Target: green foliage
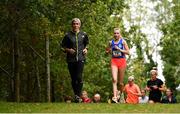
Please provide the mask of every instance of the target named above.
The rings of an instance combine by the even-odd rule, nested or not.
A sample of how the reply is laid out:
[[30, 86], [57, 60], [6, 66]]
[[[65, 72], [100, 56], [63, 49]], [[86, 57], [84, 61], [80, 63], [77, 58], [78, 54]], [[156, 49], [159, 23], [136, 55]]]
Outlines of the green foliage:
[[[45, 71], [45, 63], [44, 59], [45, 51], [45, 37], [50, 37], [50, 47], [51, 69], [51, 74], [52, 86], [54, 95], [52, 96], [55, 101], [63, 101], [63, 97], [67, 95], [72, 95], [71, 86], [70, 78], [69, 74], [67, 70], [67, 65], [65, 61], [65, 55], [60, 49], [60, 43], [65, 33], [66, 32], [71, 29], [71, 19], [75, 17], [79, 17], [82, 21], [82, 29], [87, 32], [90, 38], [90, 48], [84, 73], [84, 89], [90, 90], [90, 93], [99, 92], [104, 96], [108, 96], [110, 91], [109, 87], [111, 87], [111, 77], [109, 69], [109, 62], [110, 58], [105, 55], [104, 51], [108, 41], [110, 40], [112, 30], [115, 25], [113, 26], [114, 20], [109, 17], [115, 11], [123, 12], [123, 1], [108, 1], [110, 0], [103, 1], [99, 0], [95, 1], [83, 1], [75, 0], [71, 1], [59, 0], [19, 0], [15, 1], [2, 1], [1, 10], [1, 17], [0, 22], [4, 24], [1, 25], [1, 31], [0, 33], [2, 38], [0, 40], [1, 44], [1, 58], [2, 58], [0, 62], [3, 68], [11, 75], [12, 71], [11, 65], [12, 65], [12, 56], [11, 52], [13, 48], [11, 47], [14, 33], [19, 40], [20, 53], [19, 57], [20, 61], [19, 66], [20, 70], [21, 92], [21, 101], [45, 101], [46, 84]], [[41, 91], [37, 89], [37, 76], [39, 76], [40, 83], [40, 87]], [[10, 94], [11, 90], [5, 91], [2, 88], [1, 95], [8, 92]], [[9, 83], [2, 83], [1, 86], [5, 87], [10, 85], [10, 81]], [[2, 70], [1, 72], [2, 76], [6, 75]], [[39, 93], [41, 98], [41, 99], [37, 97]], [[95, 83], [94, 80], [99, 80]], [[8, 77], [1, 79], [4, 80]]]
[[176, 97], [178, 104], [180, 101], [180, 91], [177, 91]]
[[[50, 37], [50, 61], [52, 89], [52, 97], [53, 101], [64, 101], [64, 96], [68, 95], [72, 96], [73, 94], [71, 86], [71, 82], [65, 58], [65, 53], [62, 52], [60, 48], [60, 44], [65, 33], [71, 29], [71, 19], [77, 17], [81, 19], [82, 23], [82, 30], [87, 32], [90, 41], [88, 53], [83, 75], [84, 79], [84, 90], [87, 90], [91, 98], [96, 91], [102, 95], [102, 101], [106, 102], [108, 98], [112, 93], [112, 87], [110, 65], [110, 55], [105, 54], [105, 49], [108, 44], [108, 41], [113, 38], [113, 31], [114, 27], [120, 27], [122, 35], [126, 40], [131, 49], [135, 45], [137, 56], [137, 58], [128, 57], [128, 66], [124, 82], [126, 83], [128, 75], [133, 75], [136, 77], [136, 81], [142, 89], [146, 84], [148, 72], [155, 64], [152, 60], [152, 55], [147, 54], [150, 49], [145, 34], [141, 33], [139, 26], [132, 25], [127, 33], [125, 30], [123, 21], [124, 9], [128, 9], [128, 4], [125, 4], [125, 0], [10, 0], [12, 1], [2, 0], [0, 6], [0, 20], [1, 24], [0, 29], [0, 66], [6, 71], [0, 70], [0, 76], [2, 77], [0, 81], [0, 93], [1, 99], [11, 99], [13, 92], [10, 87], [14, 78], [13, 75], [13, 45], [12, 43], [15, 36], [19, 41], [19, 55], [20, 83], [21, 81], [20, 87], [21, 101], [28, 102], [44, 102], [46, 97], [45, 95], [46, 91], [45, 62], [44, 58], [45, 56], [45, 37]], [[179, 25], [178, 26], [179, 20], [175, 19], [172, 23], [165, 25], [162, 29], [165, 35], [162, 42], [163, 48], [163, 58], [167, 64], [165, 66], [165, 71], [168, 73], [167, 76], [175, 76], [172, 81], [178, 77], [172, 74], [178, 68], [179, 58], [179, 48], [171, 48], [174, 47], [178, 47], [179, 43], [179, 31], [178, 33]], [[151, 63], [146, 63], [144, 59], [143, 52], [147, 55]], [[177, 18], [179, 14], [177, 13], [175, 5], [174, 9], [175, 17]], [[175, 85], [178, 85], [177, 79]], [[142, 41], [144, 44], [142, 47]], [[40, 81], [38, 86], [38, 80]]]
[[176, 5], [172, 8], [174, 17], [171, 22], [168, 23], [163, 25], [161, 29], [164, 34], [164, 37], [162, 39], [161, 44], [163, 48], [163, 50], [161, 51], [163, 62], [164, 60], [164, 72], [163, 72], [167, 81], [167, 86], [173, 89], [174, 89], [179, 85], [180, 81], [179, 72], [180, 74], [180, 65], [179, 67], [180, 59], [180, 40], [180, 30], [179, 32], [180, 26], [180, 20], [179, 16], [180, 14], [178, 10], [179, 10], [180, 6], [177, 4], [180, 2], [175, 0], [173, 3]]

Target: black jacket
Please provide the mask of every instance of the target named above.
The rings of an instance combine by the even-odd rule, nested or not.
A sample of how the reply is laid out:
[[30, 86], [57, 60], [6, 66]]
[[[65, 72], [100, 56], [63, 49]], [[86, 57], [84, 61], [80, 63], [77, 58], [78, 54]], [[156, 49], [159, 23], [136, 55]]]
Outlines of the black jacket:
[[[81, 31], [79, 33], [78, 32], [76, 36], [76, 33], [75, 32], [69, 31], [64, 37], [62, 41], [62, 45], [61, 43], [62, 48], [71, 48], [75, 50], [77, 52], [74, 54], [67, 53], [67, 62], [74, 62], [81, 61], [85, 60], [85, 55], [83, 53], [83, 48], [84, 50], [87, 46], [89, 42], [89, 41], [88, 37], [86, 33]], [[77, 36], [77, 38], [75, 37]], [[78, 43], [77, 41], [78, 39]]]
[[177, 103], [177, 101], [175, 97], [176, 96], [172, 96], [172, 98], [170, 102], [167, 96], [164, 96], [161, 102], [162, 103]]

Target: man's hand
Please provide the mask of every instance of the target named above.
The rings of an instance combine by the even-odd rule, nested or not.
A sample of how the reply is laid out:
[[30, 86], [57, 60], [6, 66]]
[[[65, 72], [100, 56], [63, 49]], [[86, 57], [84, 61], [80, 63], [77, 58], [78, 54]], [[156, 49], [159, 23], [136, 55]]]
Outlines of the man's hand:
[[86, 55], [87, 53], [87, 49], [85, 49], [87, 48], [83, 49], [83, 54]]
[[67, 49], [68, 53], [73, 54], [76, 52], [74, 49], [70, 48], [71, 49]]

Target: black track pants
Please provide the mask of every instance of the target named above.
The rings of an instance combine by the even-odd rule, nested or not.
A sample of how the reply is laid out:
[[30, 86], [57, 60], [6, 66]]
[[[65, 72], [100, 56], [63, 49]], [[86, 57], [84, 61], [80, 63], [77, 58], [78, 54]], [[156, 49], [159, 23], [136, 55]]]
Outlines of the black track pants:
[[75, 95], [80, 96], [81, 96], [81, 93], [83, 85], [82, 74], [84, 66], [84, 61], [80, 61], [76, 62], [68, 62], [68, 67], [71, 77], [71, 81], [73, 82], [71, 82], [73, 90]]

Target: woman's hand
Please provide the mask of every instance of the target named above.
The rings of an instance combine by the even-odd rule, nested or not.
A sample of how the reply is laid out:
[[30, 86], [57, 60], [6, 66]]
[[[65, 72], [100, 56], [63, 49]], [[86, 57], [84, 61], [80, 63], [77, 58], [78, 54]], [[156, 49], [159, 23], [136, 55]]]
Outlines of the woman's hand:
[[111, 48], [107, 47], [105, 51], [107, 54], [111, 52]]
[[114, 48], [120, 51], [122, 50], [120, 49], [116, 44]]

